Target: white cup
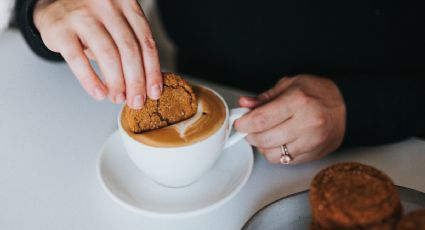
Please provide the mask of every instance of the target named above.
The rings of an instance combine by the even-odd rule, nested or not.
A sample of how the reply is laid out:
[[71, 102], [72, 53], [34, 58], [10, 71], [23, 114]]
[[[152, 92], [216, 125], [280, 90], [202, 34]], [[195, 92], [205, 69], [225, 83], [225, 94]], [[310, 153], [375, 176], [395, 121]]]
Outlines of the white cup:
[[218, 159], [223, 150], [233, 145], [246, 136], [245, 133], [235, 132], [230, 136], [234, 121], [249, 111], [249, 109], [243, 108], [236, 108], [229, 111], [228, 106], [224, 99], [216, 92], [208, 88], [208, 89], [216, 94], [222, 101], [225, 107], [226, 116], [222, 126], [213, 134], [205, 139], [188, 146], [174, 147], [157, 147], [146, 145], [132, 138], [123, 128], [121, 123], [122, 109], [118, 117], [118, 125], [120, 134], [129, 157], [136, 166], [153, 180], [162, 185], [168, 187], [183, 187], [192, 184], [210, 169]]

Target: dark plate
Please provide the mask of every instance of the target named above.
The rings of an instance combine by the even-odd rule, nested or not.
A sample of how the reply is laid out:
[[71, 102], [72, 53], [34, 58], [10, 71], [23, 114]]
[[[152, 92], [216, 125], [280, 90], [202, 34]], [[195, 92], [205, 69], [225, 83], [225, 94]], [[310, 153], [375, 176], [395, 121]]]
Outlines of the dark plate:
[[[311, 213], [309, 205], [308, 190], [287, 196], [275, 201], [261, 209], [250, 218], [242, 229], [245, 230], [279, 230], [283, 229], [288, 230], [308, 230], [311, 222]], [[399, 186], [397, 186], [404, 210], [405, 213], [421, 208], [425, 208], [425, 193], [420, 192], [415, 190]]]

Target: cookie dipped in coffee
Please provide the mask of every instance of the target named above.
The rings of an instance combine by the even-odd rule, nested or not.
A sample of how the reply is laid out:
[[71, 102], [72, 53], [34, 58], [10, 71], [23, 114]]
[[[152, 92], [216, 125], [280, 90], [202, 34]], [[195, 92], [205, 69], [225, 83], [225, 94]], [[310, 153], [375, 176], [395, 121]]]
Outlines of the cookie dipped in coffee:
[[[221, 98], [212, 91], [202, 86], [195, 86], [191, 88], [196, 96], [196, 101], [197, 109], [193, 116], [185, 120], [166, 126], [147, 131], [137, 133], [133, 131], [135, 124], [138, 124], [131, 115], [129, 107], [125, 107], [123, 111], [123, 115], [121, 119], [122, 126], [129, 136], [143, 144], [155, 147], [177, 147], [190, 145], [205, 139], [214, 134], [224, 123], [226, 116], [226, 109], [224, 103]], [[161, 116], [159, 122], [169, 122]], [[168, 86], [164, 84], [164, 91], [169, 90], [176, 90], [174, 89], [167, 89]], [[164, 92], [159, 101], [160, 104], [162, 99], [163, 101]], [[185, 108], [180, 108], [182, 111], [186, 111]], [[173, 103], [171, 97], [169, 104]], [[153, 114], [158, 115], [154, 110]], [[152, 118], [150, 115], [148, 119]], [[168, 105], [162, 105], [166, 107]]]

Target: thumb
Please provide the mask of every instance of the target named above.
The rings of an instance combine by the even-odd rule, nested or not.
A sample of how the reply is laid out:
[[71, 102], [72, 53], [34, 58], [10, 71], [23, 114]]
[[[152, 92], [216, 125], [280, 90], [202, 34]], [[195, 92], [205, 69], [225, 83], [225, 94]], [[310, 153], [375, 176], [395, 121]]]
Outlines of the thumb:
[[241, 96], [239, 99], [239, 105], [244, 108], [247, 108], [252, 109], [260, 105], [260, 101], [257, 98], [248, 96]]

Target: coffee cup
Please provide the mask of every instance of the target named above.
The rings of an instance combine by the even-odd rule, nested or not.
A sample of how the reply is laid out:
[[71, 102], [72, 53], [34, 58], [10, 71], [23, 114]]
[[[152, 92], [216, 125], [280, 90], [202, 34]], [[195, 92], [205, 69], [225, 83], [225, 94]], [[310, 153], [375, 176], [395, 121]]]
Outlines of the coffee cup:
[[138, 140], [123, 126], [122, 120], [123, 108], [118, 117], [118, 125], [120, 134], [125, 148], [129, 157], [136, 167], [157, 183], [167, 187], [182, 187], [187, 186], [195, 182], [211, 168], [223, 152], [223, 150], [230, 147], [245, 137], [245, 133], [234, 132], [231, 134], [233, 126], [235, 120], [239, 118], [249, 111], [249, 109], [243, 108], [236, 108], [229, 110], [227, 103], [216, 91], [203, 86], [199, 87], [210, 92], [221, 102], [224, 109], [222, 123], [210, 134], [204, 138], [188, 145], [176, 146], [158, 146], [147, 144]]

